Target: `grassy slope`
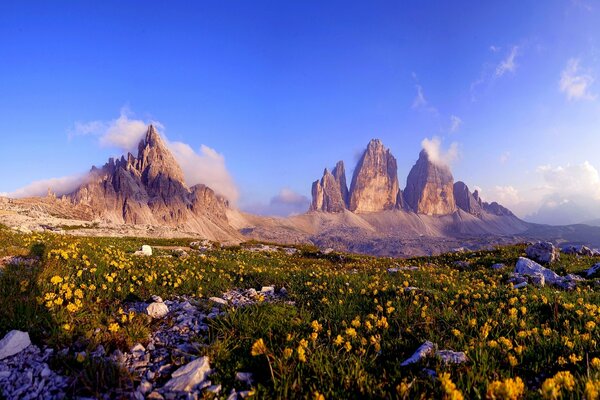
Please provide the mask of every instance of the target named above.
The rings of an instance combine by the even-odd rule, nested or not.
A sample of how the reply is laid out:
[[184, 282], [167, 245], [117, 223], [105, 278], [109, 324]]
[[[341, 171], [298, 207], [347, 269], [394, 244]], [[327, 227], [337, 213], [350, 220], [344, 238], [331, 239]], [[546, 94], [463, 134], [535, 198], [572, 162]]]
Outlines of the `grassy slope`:
[[[220, 249], [203, 256], [194, 253], [183, 261], [161, 251], [149, 258], [134, 257], [131, 253], [143, 243], [154, 245], [188, 245], [188, 240], [145, 240], [133, 238], [78, 238], [47, 234], [19, 235], [0, 228], [0, 255], [34, 254], [43, 256], [38, 268], [8, 267], [0, 278], [0, 336], [12, 329], [27, 330], [36, 343], [46, 343], [58, 349], [68, 345], [75, 350], [92, 351], [99, 343], [110, 349], [125, 348], [144, 339], [154, 326], [142, 314], [129, 318], [119, 310], [127, 299], [145, 299], [154, 293], [168, 299], [181, 294], [210, 297], [232, 288], [259, 288], [264, 285], [285, 286], [296, 305], [261, 304], [234, 311], [211, 322], [209, 338], [197, 338], [209, 345], [205, 351], [216, 371], [212, 381], [231, 389], [236, 371], [254, 371], [257, 398], [312, 398], [317, 391], [327, 398], [439, 398], [444, 394], [443, 384], [422, 374], [423, 367], [447, 373], [466, 398], [484, 398], [490, 381], [519, 376], [528, 387], [524, 398], [540, 398], [538, 390], [543, 380], [559, 371], [571, 371], [576, 378], [575, 387], [563, 398], [582, 398], [587, 377], [600, 379], [600, 371], [589, 365], [592, 359], [599, 356], [599, 327], [591, 327], [590, 320], [600, 325], [600, 292], [590, 284], [570, 293], [547, 288], [516, 291], [504, 283], [511, 267], [498, 271], [488, 268], [498, 261], [511, 266], [525, 250], [521, 245], [491, 251], [404, 260], [342, 255], [323, 256], [307, 247], [298, 255], [251, 253], [240, 248]], [[94, 394], [113, 386], [130, 387], [132, 378], [115, 366], [83, 363], [83, 368], [71, 356], [55, 360], [55, 366], [78, 377], [73, 393]], [[400, 363], [427, 339], [443, 348], [466, 351], [470, 360], [465, 366], [445, 366], [434, 359], [415, 367], [400, 367]], [[581, 272], [600, 259], [565, 257], [552, 268], [560, 272]], [[266, 355], [251, 356], [252, 343], [262, 338], [268, 350]], [[400, 265], [419, 265], [419, 270], [388, 274], [386, 269]], [[455, 260], [468, 260], [471, 267], [461, 269], [452, 265]], [[404, 292], [404, 286], [418, 286], [418, 291]], [[52, 277], [61, 277], [62, 283], [52, 283]], [[298, 352], [305, 348], [305, 362]]]

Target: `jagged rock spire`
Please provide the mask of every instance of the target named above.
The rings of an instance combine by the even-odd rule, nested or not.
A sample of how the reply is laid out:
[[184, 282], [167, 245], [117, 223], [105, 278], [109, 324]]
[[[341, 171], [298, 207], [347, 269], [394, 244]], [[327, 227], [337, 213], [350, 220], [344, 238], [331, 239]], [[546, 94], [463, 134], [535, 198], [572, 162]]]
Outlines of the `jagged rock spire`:
[[379, 139], [373, 139], [369, 143], [358, 164], [354, 172], [349, 195], [349, 210], [357, 212], [369, 212], [387, 210], [397, 208], [397, 204], [399, 188], [397, 173], [397, 164], [396, 160], [388, 148], [387, 150]]

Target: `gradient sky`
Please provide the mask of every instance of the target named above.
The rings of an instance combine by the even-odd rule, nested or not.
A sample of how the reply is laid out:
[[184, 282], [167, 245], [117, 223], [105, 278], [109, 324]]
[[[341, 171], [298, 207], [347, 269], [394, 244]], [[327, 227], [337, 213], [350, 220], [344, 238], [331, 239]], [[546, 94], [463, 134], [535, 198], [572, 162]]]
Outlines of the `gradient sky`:
[[210, 173], [210, 160], [225, 161], [226, 174], [235, 182], [240, 208], [269, 213], [281, 213], [305, 205], [299, 196], [310, 196], [310, 184], [339, 159], [346, 161], [349, 181], [357, 156], [371, 138], [379, 137], [397, 158], [402, 188], [425, 138], [438, 138], [451, 163], [455, 178], [480, 189], [485, 200], [499, 200], [520, 215], [547, 222], [579, 222], [600, 217], [600, 83], [600, 2], [588, 0], [538, 1], [300, 1], [158, 1], [0, 2], [0, 191], [10, 194], [34, 181], [80, 174], [125, 149], [105, 137], [121, 114], [127, 123], [157, 121], [170, 141], [186, 143], [207, 163], [200, 171]]

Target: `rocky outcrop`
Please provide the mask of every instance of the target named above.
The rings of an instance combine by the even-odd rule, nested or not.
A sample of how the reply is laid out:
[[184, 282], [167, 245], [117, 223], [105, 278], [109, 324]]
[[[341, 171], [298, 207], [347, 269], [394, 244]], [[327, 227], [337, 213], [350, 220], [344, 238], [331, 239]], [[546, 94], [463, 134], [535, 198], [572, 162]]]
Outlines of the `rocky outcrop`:
[[312, 201], [310, 211], [320, 211], [337, 213], [338, 212], [343, 212], [347, 207], [348, 192], [345, 175], [344, 165], [342, 161], [339, 161], [331, 173], [325, 168], [323, 176], [320, 181], [313, 182], [312, 189]]
[[396, 160], [389, 150], [384, 147], [381, 141], [377, 139], [371, 140], [361, 158], [354, 172], [349, 195], [349, 210], [356, 212], [372, 212], [395, 209], [397, 205], [399, 189], [397, 174], [397, 164]]
[[560, 254], [558, 249], [550, 242], [539, 242], [534, 244], [527, 247], [526, 252], [527, 257], [537, 262], [548, 264], [560, 260]]
[[404, 193], [407, 204], [413, 211], [419, 214], [434, 215], [446, 215], [451, 214], [456, 210], [456, 206], [454, 196], [454, 184], [452, 174], [447, 166], [433, 162], [426, 151], [422, 150], [416, 163], [411, 170], [407, 179], [407, 186]]
[[73, 204], [89, 206], [95, 217], [108, 222], [119, 223], [177, 227], [204, 234], [211, 239], [225, 236], [236, 235], [235, 231], [229, 226], [226, 215], [229, 205], [228, 201], [204, 185], [198, 185], [188, 188], [185, 183], [182, 170], [154, 127], [150, 124], [144, 138], [139, 143], [137, 156], [130, 154], [117, 160], [111, 158], [102, 168], [93, 167], [85, 183], [67, 197]]
[[459, 181], [454, 184], [453, 193], [455, 201], [457, 207], [475, 216], [480, 217], [483, 213], [482, 202], [478, 195], [478, 191], [475, 191], [476, 195], [472, 194], [469, 190], [468, 186], [463, 182]]

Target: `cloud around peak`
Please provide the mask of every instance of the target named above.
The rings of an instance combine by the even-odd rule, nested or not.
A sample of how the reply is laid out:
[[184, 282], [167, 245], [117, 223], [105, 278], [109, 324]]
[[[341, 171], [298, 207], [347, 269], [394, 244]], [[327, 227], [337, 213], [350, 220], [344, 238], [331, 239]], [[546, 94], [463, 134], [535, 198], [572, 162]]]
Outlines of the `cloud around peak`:
[[[239, 190], [226, 166], [225, 157], [214, 149], [202, 144], [198, 152], [186, 143], [169, 141], [164, 134], [164, 127], [159, 121], [137, 119], [128, 108], [123, 107], [118, 118], [107, 121], [98, 120], [86, 122], [76, 122], [69, 132], [69, 138], [80, 136], [93, 136], [97, 138], [97, 144], [101, 147], [110, 147], [126, 152], [135, 152], [140, 141], [146, 133], [149, 124], [153, 124], [162, 135], [169, 149], [183, 170], [186, 183], [189, 186], [204, 184], [225, 197], [234, 204], [239, 200]], [[84, 180], [87, 174], [80, 174], [71, 176], [41, 180], [6, 194], [10, 197], [42, 196], [46, 194], [49, 189], [58, 195], [70, 193], [78, 187]]]
[[430, 139], [426, 137], [421, 143], [423, 149], [427, 154], [430, 160], [434, 163], [440, 165], [449, 166], [453, 163], [458, 159], [460, 154], [459, 150], [459, 146], [457, 142], [453, 142], [448, 149], [442, 149], [442, 140], [436, 136]]

